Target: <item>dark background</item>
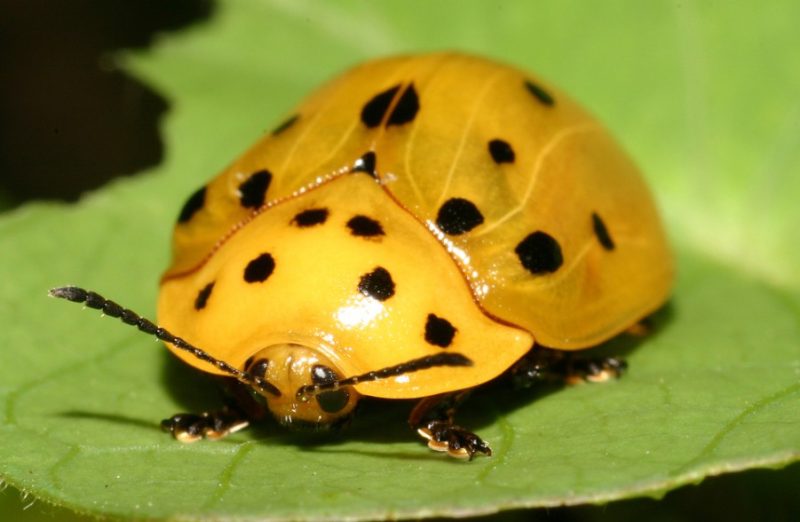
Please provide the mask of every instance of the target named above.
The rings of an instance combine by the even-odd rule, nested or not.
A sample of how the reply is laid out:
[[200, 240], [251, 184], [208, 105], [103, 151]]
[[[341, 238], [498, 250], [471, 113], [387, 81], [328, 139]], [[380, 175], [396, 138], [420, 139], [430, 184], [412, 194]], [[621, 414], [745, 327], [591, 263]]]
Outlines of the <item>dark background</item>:
[[[74, 201], [84, 192], [99, 187], [116, 177], [133, 175], [160, 162], [165, 151], [160, 132], [160, 121], [169, 111], [169, 104], [163, 95], [117, 68], [111, 55], [121, 50], [147, 48], [157, 34], [181, 30], [210, 18], [215, 12], [211, 0], [132, 1], [124, 0], [0, 0], [0, 213], [36, 199]], [[600, 506], [514, 511], [490, 518], [505, 520], [589, 521], [596, 520], [795, 520], [800, 510], [800, 463], [780, 471], [758, 470], [708, 479], [697, 486], [687, 486], [667, 494], [663, 500], [637, 499]], [[25, 513], [25, 520], [58, 519], [82, 520], [40, 504]], [[0, 500], [0, 514], [12, 513], [28, 503], [17, 502], [14, 488], [7, 489]]]
[[0, 171], [0, 208], [6, 208], [36, 199], [75, 200], [85, 191], [99, 187], [114, 177], [130, 175], [159, 163], [164, 153], [159, 130], [160, 119], [169, 110], [168, 102], [162, 95], [116, 67], [111, 55], [120, 50], [147, 48], [158, 33], [176, 31], [209, 18], [214, 10], [211, 0], [66, 0], [0, 0]]

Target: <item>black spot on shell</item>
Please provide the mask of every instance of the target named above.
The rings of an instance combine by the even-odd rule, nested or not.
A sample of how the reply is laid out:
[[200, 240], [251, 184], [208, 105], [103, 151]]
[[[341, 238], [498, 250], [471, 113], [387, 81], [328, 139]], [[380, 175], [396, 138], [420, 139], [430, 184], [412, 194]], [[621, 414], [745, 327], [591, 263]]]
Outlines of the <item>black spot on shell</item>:
[[380, 301], [384, 301], [395, 295], [395, 284], [392, 279], [390, 274], [385, 268], [378, 266], [373, 271], [361, 276], [358, 286], [358, 290], [363, 294], [367, 296], [372, 297]]
[[209, 283], [200, 290], [197, 295], [194, 304], [194, 308], [199, 311], [205, 307], [209, 298], [211, 294], [215, 283]]
[[383, 228], [380, 223], [370, 217], [358, 215], [359, 216], [353, 216], [347, 223], [347, 227], [354, 236], [367, 237], [384, 236]]
[[609, 251], [615, 249], [615, 244], [609, 233], [605, 224], [598, 214], [593, 212], [592, 215], [593, 229], [596, 236], [603, 248]]
[[366, 173], [373, 177], [377, 177], [376, 168], [376, 155], [374, 151], [369, 151], [356, 160], [352, 168], [352, 173], [362, 172]]
[[327, 220], [329, 213], [328, 208], [317, 208], [315, 209], [310, 209], [300, 212], [292, 219], [292, 223], [301, 228], [309, 227], [322, 224]]
[[488, 149], [495, 163], [499, 164], [504, 163], [513, 163], [515, 159], [515, 154], [509, 143], [500, 139], [494, 139], [488, 142]]
[[253, 174], [239, 186], [240, 198], [240, 202], [243, 207], [256, 209], [260, 207], [264, 204], [267, 190], [271, 181], [272, 175], [268, 170], [259, 170]]
[[272, 256], [268, 253], [263, 253], [249, 262], [244, 271], [244, 280], [249, 283], [256, 283], [265, 281], [273, 272], [275, 267], [275, 262]]
[[436, 224], [442, 231], [449, 235], [457, 235], [465, 233], [473, 229], [485, 221], [481, 213], [471, 201], [461, 198], [451, 198], [444, 203], [440, 208], [437, 215]]
[[424, 338], [427, 343], [444, 348], [450, 346], [457, 331], [457, 329], [448, 321], [433, 314], [428, 314], [425, 327], [425, 331]]
[[299, 115], [295, 114], [290, 117], [277, 126], [271, 133], [273, 135], [277, 135], [283, 132], [292, 126], [298, 119]]
[[179, 213], [178, 222], [183, 223], [188, 222], [196, 212], [200, 210], [204, 206], [206, 193], [206, 187], [204, 186], [194, 192], [187, 200]]
[[361, 118], [362, 122], [369, 128], [373, 128], [379, 125], [383, 119], [396, 94], [400, 88], [400, 83], [376, 95], [362, 107]]
[[526, 89], [542, 104], [548, 106], [553, 106], [555, 102], [554, 98], [546, 91], [538, 85], [526, 79], [525, 84]]
[[413, 84], [413, 82], [405, 89], [391, 114], [387, 122], [387, 126], [392, 125], [401, 125], [413, 121], [419, 109], [419, 99]]
[[536, 275], [554, 272], [563, 264], [563, 258], [560, 246], [554, 238], [545, 232], [537, 231], [530, 234], [517, 245], [515, 252], [524, 268]]
[[380, 223], [372, 218], [362, 215], [356, 215], [348, 221], [346, 225], [350, 230], [351, 234], [355, 236], [366, 237], [372, 237], [384, 235], [384, 232]]

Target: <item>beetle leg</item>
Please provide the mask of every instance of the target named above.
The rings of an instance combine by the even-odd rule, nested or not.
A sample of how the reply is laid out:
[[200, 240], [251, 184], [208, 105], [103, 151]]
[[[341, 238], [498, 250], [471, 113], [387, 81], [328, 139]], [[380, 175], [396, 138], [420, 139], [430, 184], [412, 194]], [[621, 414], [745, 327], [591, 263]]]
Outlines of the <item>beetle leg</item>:
[[567, 351], [550, 349], [539, 346], [535, 346], [510, 369], [511, 380], [516, 388], [527, 388], [541, 382], [551, 382], [571, 384], [582, 382], [604, 382], [620, 376], [627, 367], [627, 363], [622, 359], [615, 357], [587, 357], [582, 354]]
[[627, 368], [627, 364], [623, 359], [616, 357], [597, 357], [593, 358], [577, 356], [574, 354], [569, 354], [567, 360], [567, 369], [564, 379], [567, 384], [576, 384], [582, 382], [593, 382], [591, 383], [604, 382], [619, 378]]
[[197, 414], [180, 413], [162, 421], [161, 426], [163, 430], [169, 432], [176, 440], [186, 443], [194, 442], [204, 438], [215, 440], [223, 438], [228, 435], [245, 428], [249, 425], [249, 420], [239, 411], [226, 406], [219, 410]]
[[252, 420], [258, 420], [264, 416], [265, 408], [252, 396], [247, 387], [232, 379], [223, 376], [220, 383], [225, 406], [219, 410], [204, 412], [199, 414], [185, 413], [180, 413], [162, 421], [161, 426], [163, 430], [170, 433], [176, 440], [186, 443], [195, 442], [203, 438], [214, 440], [218, 440], [247, 427]]
[[490, 446], [477, 435], [455, 424], [454, 419], [455, 412], [458, 406], [469, 394], [469, 390], [427, 397], [420, 400], [414, 408], [409, 418], [409, 424], [422, 437], [427, 440], [428, 447], [436, 451], [445, 452], [452, 457], [471, 460], [476, 454], [480, 453], [490, 456], [491, 452]]
[[650, 316], [648, 316], [635, 323], [626, 329], [625, 333], [633, 337], [640, 338], [645, 337], [651, 333], [653, 329], [653, 324], [652, 320]]

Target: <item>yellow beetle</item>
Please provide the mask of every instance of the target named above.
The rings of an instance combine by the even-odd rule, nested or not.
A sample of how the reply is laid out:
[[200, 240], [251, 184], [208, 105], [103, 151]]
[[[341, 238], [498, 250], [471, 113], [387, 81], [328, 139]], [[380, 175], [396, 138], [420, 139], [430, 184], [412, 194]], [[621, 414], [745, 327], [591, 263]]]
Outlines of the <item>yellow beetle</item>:
[[623, 364], [618, 359], [580, 360], [571, 351], [594, 346], [632, 327], [666, 301], [673, 279], [673, 261], [653, 200], [636, 168], [603, 127], [566, 96], [532, 75], [482, 58], [453, 52], [386, 58], [358, 66], [316, 91], [279, 126], [188, 199], [175, 226], [172, 263], [162, 278], [158, 307], [159, 327], [97, 294], [73, 287], [56, 288], [50, 294], [98, 308], [162, 339], [181, 360], [205, 372], [230, 377], [241, 405], [199, 415], [179, 414], [162, 423], [180, 441], [223, 437], [269, 410], [285, 426], [323, 428], [340, 425], [351, 416], [360, 397], [420, 400], [409, 421], [432, 448], [465, 458], [491, 453], [487, 442], [453, 422], [453, 412], [466, 391], [510, 371], [522, 382], [549, 375], [598, 380], [619, 374]]

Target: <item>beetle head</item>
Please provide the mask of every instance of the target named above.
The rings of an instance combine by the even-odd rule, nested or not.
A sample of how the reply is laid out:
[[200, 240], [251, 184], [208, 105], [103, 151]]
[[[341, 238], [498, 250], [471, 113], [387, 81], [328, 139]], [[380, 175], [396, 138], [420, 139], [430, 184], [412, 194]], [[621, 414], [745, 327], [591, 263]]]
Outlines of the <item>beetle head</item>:
[[267, 382], [279, 390], [279, 395], [272, 390], [263, 391], [254, 386], [254, 391], [264, 397], [270, 411], [281, 424], [291, 428], [325, 429], [346, 421], [354, 409], [360, 397], [354, 387], [348, 386], [318, 393], [312, 396], [305, 396], [298, 393], [302, 388], [333, 383], [341, 379], [342, 375], [331, 361], [318, 350], [301, 344], [285, 343], [270, 346], [261, 350], [248, 360], [245, 367], [246, 372]]

